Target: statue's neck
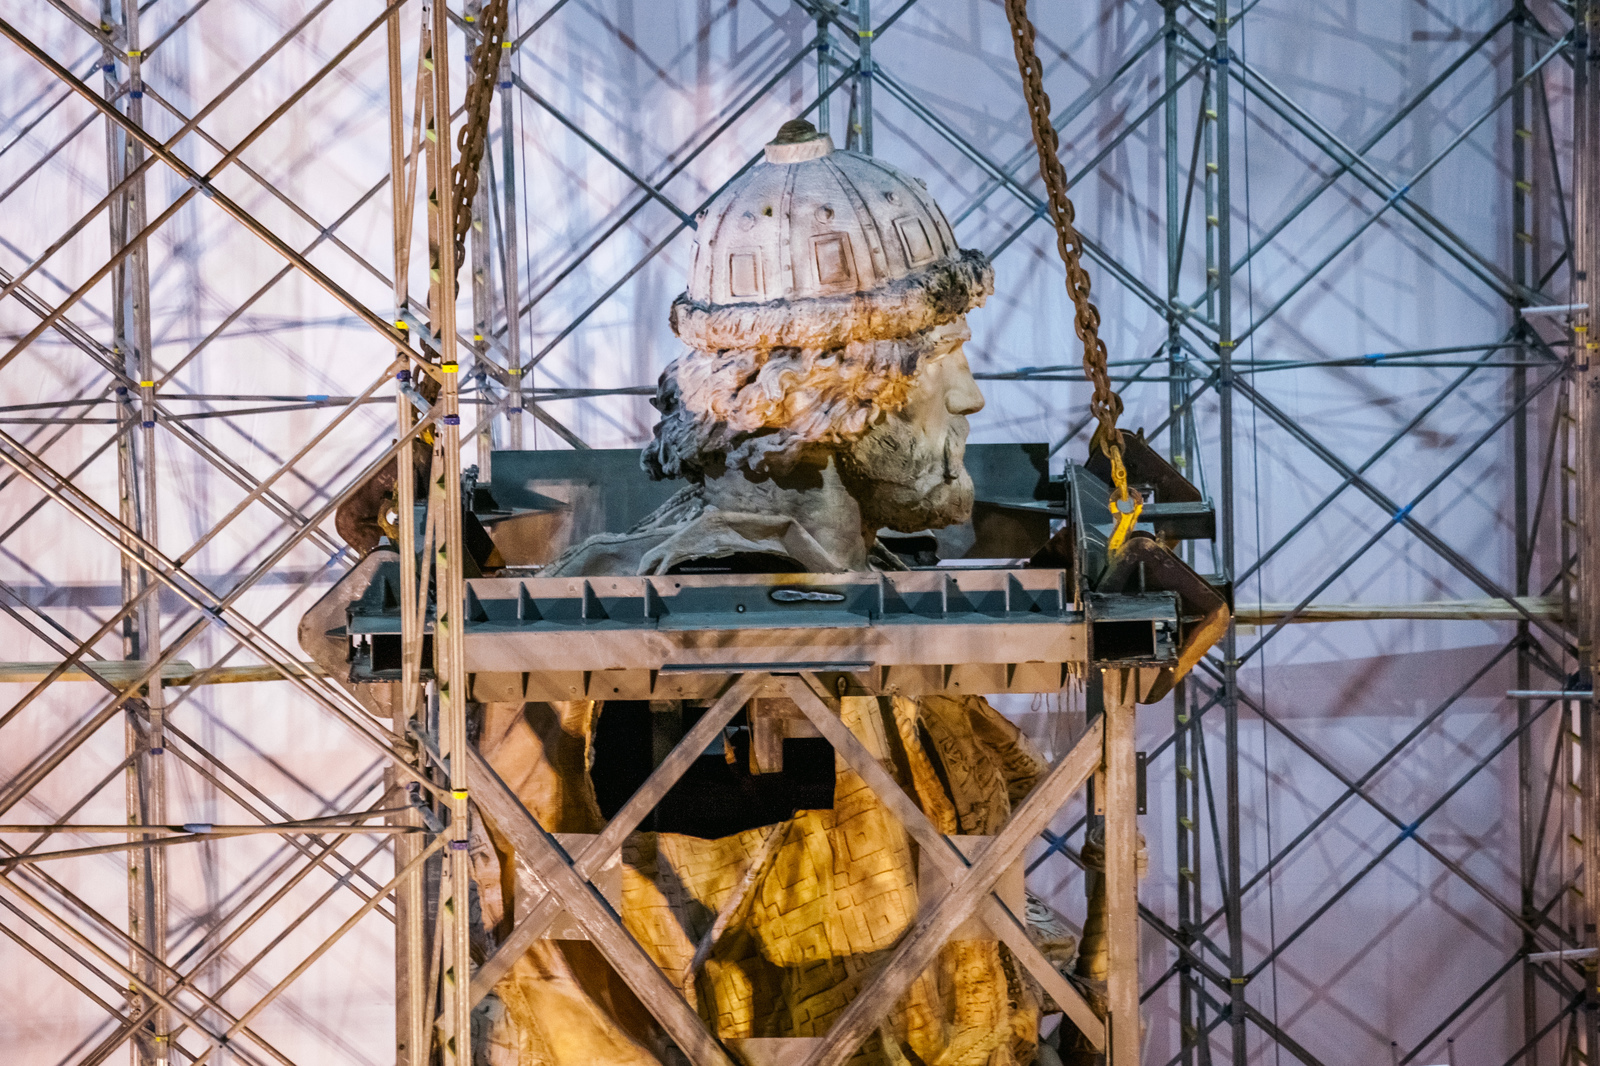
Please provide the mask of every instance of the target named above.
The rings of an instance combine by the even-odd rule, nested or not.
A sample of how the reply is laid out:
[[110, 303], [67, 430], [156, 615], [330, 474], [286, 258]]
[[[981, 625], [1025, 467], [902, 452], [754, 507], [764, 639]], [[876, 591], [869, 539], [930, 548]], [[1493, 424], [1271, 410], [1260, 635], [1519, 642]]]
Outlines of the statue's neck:
[[831, 453], [821, 462], [803, 462], [784, 475], [771, 477], [738, 469], [707, 476], [704, 483], [705, 501], [720, 510], [789, 516], [794, 519], [815, 538], [823, 549], [848, 570], [868, 570], [868, 555], [874, 541], [874, 531], [866, 527], [859, 501], [845, 488]]

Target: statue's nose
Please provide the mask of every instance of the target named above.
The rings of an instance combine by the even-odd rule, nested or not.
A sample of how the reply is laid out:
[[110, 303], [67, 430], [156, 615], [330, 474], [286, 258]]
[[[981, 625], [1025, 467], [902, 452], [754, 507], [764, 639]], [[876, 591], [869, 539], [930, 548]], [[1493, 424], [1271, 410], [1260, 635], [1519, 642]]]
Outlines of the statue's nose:
[[946, 396], [946, 407], [952, 414], [971, 415], [982, 410], [985, 405], [985, 400], [971, 372], [964, 354], [958, 352], [955, 359], [951, 361], [949, 386]]

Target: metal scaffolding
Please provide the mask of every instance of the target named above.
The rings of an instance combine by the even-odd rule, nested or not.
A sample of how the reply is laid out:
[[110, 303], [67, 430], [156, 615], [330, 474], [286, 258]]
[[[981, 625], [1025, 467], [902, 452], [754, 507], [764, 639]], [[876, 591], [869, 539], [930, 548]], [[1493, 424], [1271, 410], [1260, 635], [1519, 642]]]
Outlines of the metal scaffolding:
[[[1, 370], [29, 377], [0, 406], [0, 545], [45, 514], [94, 533], [118, 561], [117, 602], [100, 611], [62, 610], [6, 582], [0, 601], [13, 642], [50, 651], [51, 661], [1, 664], [19, 695], [0, 715], [9, 746], [0, 806], [0, 928], [20, 965], [51, 973], [101, 1013], [66, 1045], [70, 1061], [292, 1061], [310, 1046], [275, 1003], [358, 927], [396, 938], [396, 1061], [428, 1062], [436, 1002], [444, 1058], [470, 1062], [466, 783], [467, 721], [463, 653], [462, 445], [488, 480], [495, 447], [522, 448], [525, 437], [585, 449], [576, 407], [636, 412], [651, 382], [536, 384], [582, 328], [691, 232], [718, 189], [695, 187], [692, 164], [772, 115], [775, 93], [853, 149], [882, 147], [885, 117], [947, 146], [964, 170], [951, 218], [1002, 257], [1049, 215], [1027, 144], [1003, 159], [948, 104], [914, 88], [894, 35], [947, 0], [804, 0], [766, 12], [781, 31], [710, 121], [650, 160], [558, 107], [533, 46], [580, 5], [513, 0], [467, 243], [464, 329], [449, 291], [459, 100], [489, 3], [371, 2], [330, 45], [331, 0], [305, 4], [203, 105], [151, 72], [229, 0], [166, 4], [103, 0], [97, 16], [56, 0], [0, 20], [7, 70], [27, 64], [34, 91], [3, 116], [1, 213], [46, 203], [50, 235], [35, 248], [0, 232], [13, 265], [0, 273]], [[1217, 552], [1189, 560], [1233, 583], [1239, 624], [1172, 698], [1170, 724], [1140, 715], [1164, 843], [1141, 905], [1150, 1062], [1344, 1061], [1277, 1001], [1279, 969], [1315, 971], [1326, 930], [1372, 938], [1354, 899], [1375, 874], [1417, 861], [1493, 916], [1494, 964], [1460, 966], [1452, 1005], [1348, 1020], [1363, 1041], [1387, 1043], [1396, 1064], [1440, 1061], [1496, 1001], [1514, 1004], [1508, 1063], [1586, 1062], [1600, 1044], [1600, 784], [1591, 700], [1600, 575], [1600, 396], [1591, 375], [1600, 127], [1595, 0], [1497, 0], [1484, 27], [1443, 39], [1449, 59], [1355, 139], [1249, 56], [1247, 32], [1281, 5], [1259, 0], [1132, 0], [1110, 5], [1132, 30], [1076, 85], [1072, 58], [1046, 70], [1075, 191], [1136, 144], [1158, 159], [1150, 185], [1165, 278], [1081, 222], [1096, 284], [1164, 326], [1154, 350], [1112, 352], [1130, 407], [1163, 412], [1147, 435], [1218, 503]], [[1356, 767], [1270, 698], [1271, 655], [1296, 623], [1375, 618], [1497, 628], [1428, 687], [1434, 699]], [[355, 561], [330, 531], [335, 509], [379, 468], [409, 464], [417, 440], [433, 450], [426, 529], [398, 523], [406, 674], [390, 718], [373, 715], [353, 687], [303, 663], [284, 627]], [[1416, 260], [1499, 315], [1494, 335], [1378, 353], [1255, 354], [1263, 338], [1380, 231], [1427, 252]], [[305, 281], [313, 316], [337, 309], [366, 368], [347, 396], [201, 391], [202, 370], [274, 292]], [[270, 682], [273, 692], [342, 725], [372, 756], [333, 787], [272, 789], [231, 765], [234, 737], [197, 728], [196, 711], [244, 699], [220, 682]], [[387, 101], [345, 123], [386, 166], [350, 203], [307, 202], [276, 186], [259, 157], [282, 119], [376, 55]], [[185, 341], [161, 334], [158, 235], [225, 219], [273, 273]], [[532, 110], [630, 190], [536, 271], [528, 173], [560, 166], [529, 132]], [[1443, 588], [1479, 598], [1327, 605], [1399, 537], [1421, 552]], [[1406, 414], [1371, 447], [1327, 433], [1283, 398], [1337, 379]], [[173, 858], [235, 837], [280, 842], [252, 853], [202, 918], [177, 920]], [[1506, 772], [1517, 796], [1488, 862], [1478, 841], [1436, 835], [1430, 820], [1483, 775]], [[1250, 130], [1294, 144], [1309, 181], [1263, 221], [1250, 203]], [[1440, 519], [1490, 450], [1510, 518], [1470, 545]], [[1491, 248], [1424, 189], [1475, 151], [1465, 170], [1509, 223]], [[243, 126], [229, 100], [312, 33], [321, 63]], [[1051, 351], [979, 373], [997, 388], [1056, 390], [1083, 381], [1074, 347], [1057, 339]], [[1489, 687], [1502, 696], [1501, 713], [1441, 771], [1431, 747], [1464, 699]], [[1331, 788], [1284, 841], [1252, 847], [1262, 818], [1308, 774]], [[40, 185], [103, 133], [105, 162], [88, 210]], [[1262, 535], [1261, 425], [1281, 467], [1314, 469], [1295, 492], [1272, 495], [1281, 533]], [[1077, 862], [1082, 822], [1047, 829], [1028, 869], [1056, 877]], [[286, 450], [240, 456], [245, 418], [298, 419]], [[1280, 880], [1313, 849], [1334, 850], [1333, 875], [1280, 905]], [[1420, 115], [1439, 116], [1443, 145], [1414, 160], [1385, 140]], [[438, 591], [439, 681], [426, 693], [419, 681], [429, 574]], [[126, 892], [106, 893], [73, 866], [107, 853], [127, 858]], [[1081, 446], [1088, 416], [1060, 411], [1054, 453]], [[1349, 538], [1282, 566], [1334, 516]], [[201, 524], [174, 505], [201, 480], [217, 489]], [[172, 822], [199, 788], [229, 820]], [[362, 223], [392, 236], [392, 262], [362, 251]], [[1255, 281], [1253, 268], [1284, 249], [1298, 272]], [[46, 562], [7, 553], [14, 572], [56, 584]], [[1329, 231], [1307, 236], [1304, 221], [1337, 199]], [[1354, 809], [1383, 831], [1362, 837], [1344, 826]], [[398, 477], [399, 514], [412, 512], [411, 478]], [[1415, 450], [1446, 419], [1445, 443]], [[1353, 964], [1324, 984], [1360, 982]], [[1426, 785], [1397, 796], [1395, 775]]]

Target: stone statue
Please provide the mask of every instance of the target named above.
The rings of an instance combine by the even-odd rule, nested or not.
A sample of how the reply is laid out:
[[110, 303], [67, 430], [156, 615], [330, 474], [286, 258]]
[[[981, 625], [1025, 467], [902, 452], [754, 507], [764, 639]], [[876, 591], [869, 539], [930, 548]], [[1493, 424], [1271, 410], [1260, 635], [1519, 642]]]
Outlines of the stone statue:
[[[876, 537], [880, 529], [915, 532], [966, 520], [974, 489], [963, 462], [969, 417], [984, 405], [963, 353], [967, 315], [993, 291], [993, 270], [983, 254], [958, 248], [949, 224], [920, 181], [875, 158], [838, 150], [805, 121], [785, 123], [760, 163], [728, 188], [701, 217], [689, 288], [673, 303], [671, 325], [690, 350], [663, 372], [654, 403], [662, 417], [641, 459], [652, 477], [684, 479], [686, 487], [633, 531], [591, 537], [553, 562], [545, 575], [839, 571], [906, 568]], [[832, 809], [794, 809], [787, 818], [724, 835], [676, 831], [636, 832], [623, 853], [620, 911], [627, 926], [736, 1054], [742, 1038], [820, 1036], [909, 926], [919, 906], [915, 847], [858, 776], [829, 761]], [[1046, 768], [1032, 744], [981, 698], [849, 698], [841, 700], [843, 719], [944, 833], [993, 834]], [[672, 1055], [650, 1016], [586, 941], [545, 940], [523, 957], [486, 1004], [487, 1060], [499, 1066], [671, 1062]], [[1023, 1064], [1035, 1060], [1042, 997], [996, 940], [952, 941], [856, 1057], [859, 1063]], [[683, 708], [575, 702], [485, 705], [477, 744], [545, 828], [555, 832], [597, 833], [611, 769], [595, 740], [607, 715], [638, 714], [645, 734]], [[509, 930], [514, 888], [507, 844], [479, 824], [473, 850], [485, 950]], [[1071, 965], [1076, 941], [1057, 923], [1045, 939], [1063, 970]], [[741, 755], [728, 747], [729, 772], [743, 773]]]

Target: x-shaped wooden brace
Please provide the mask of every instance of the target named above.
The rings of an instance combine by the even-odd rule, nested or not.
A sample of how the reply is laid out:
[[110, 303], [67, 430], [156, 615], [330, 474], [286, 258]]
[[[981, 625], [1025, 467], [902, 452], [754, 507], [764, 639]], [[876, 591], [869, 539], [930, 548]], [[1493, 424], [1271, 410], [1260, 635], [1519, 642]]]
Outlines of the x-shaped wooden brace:
[[[1109, 776], [1123, 776], [1106, 756], [1106, 717], [1115, 719], [1111, 731], [1125, 735], [1128, 759], [1126, 792], [1131, 796], [1131, 691], [1114, 716], [1108, 676], [1108, 711], [1034, 789], [995, 838], [971, 861], [937, 828], [816, 692], [812, 675], [771, 679], [755, 672], [733, 677], [726, 690], [596, 838], [572, 862], [476, 749], [469, 749], [469, 780], [474, 802], [514, 847], [520, 869], [541, 889], [509, 936], [473, 975], [471, 1002], [480, 1001], [566, 909], [695, 1066], [732, 1066], [725, 1052], [683, 996], [625, 928], [614, 909], [591, 881], [619, 850], [626, 839], [750, 699], [764, 688], [781, 688], [922, 846], [920, 854], [951, 881], [951, 888], [922, 913], [874, 979], [840, 1015], [807, 1066], [843, 1066], [974, 909], [1097, 1048], [1105, 1047], [1106, 1031], [1098, 1016], [1028, 939], [1025, 927], [992, 890], [998, 879], [1049, 822], [1067, 798], [1104, 765]], [[1137, 981], [1118, 980], [1119, 913], [1126, 908], [1111, 908], [1113, 954], [1112, 1017], [1131, 1011], [1131, 1021], [1114, 1034], [1112, 1063], [1137, 1062]], [[1124, 833], [1108, 825], [1108, 852], [1126, 835], [1128, 864], [1108, 861], [1108, 889], [1113, 895], [1131, 893], [1132, 813]]]

